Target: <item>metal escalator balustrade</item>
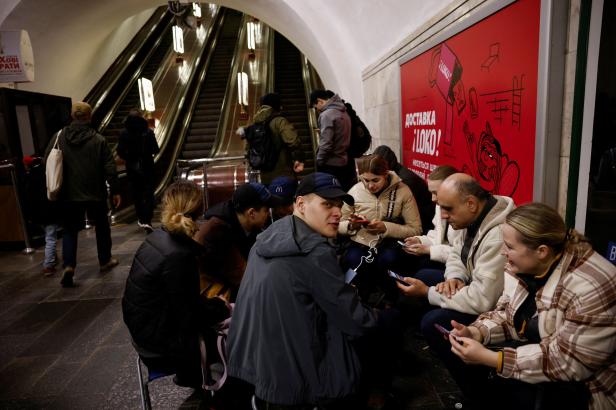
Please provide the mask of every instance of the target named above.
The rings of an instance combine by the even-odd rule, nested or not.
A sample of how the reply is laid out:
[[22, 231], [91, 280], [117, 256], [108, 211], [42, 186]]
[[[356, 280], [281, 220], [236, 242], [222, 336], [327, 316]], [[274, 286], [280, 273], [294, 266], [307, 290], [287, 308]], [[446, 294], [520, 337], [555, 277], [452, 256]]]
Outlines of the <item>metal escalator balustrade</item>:
[[229, 10], [222, 32], [215, 49], [196, 103], [187, 131], [181, 154], [181, 159], [192, 159], [209, 157], [216, 140], [221, 116], [221, 108], [227, 86], [227, 82], [230, 81], [231, 64], [236, 44], [238, 40], [238, 32], [241, 20], [241, 13]]
[[300, 51], [288, 40], [278, 32], [275, 33], [275, 55], [274, 59], [275, 65], [275, 90], [280, 94], [283, 107], [283, 114], [294, 126], [301, 140], [304, 154], [304, 163], [305, 167], [303, 175], [314, 172], [315, 168], [314, 159], [314, 150], [308, 118], [308, 110], [302, 74], [302, 60]]

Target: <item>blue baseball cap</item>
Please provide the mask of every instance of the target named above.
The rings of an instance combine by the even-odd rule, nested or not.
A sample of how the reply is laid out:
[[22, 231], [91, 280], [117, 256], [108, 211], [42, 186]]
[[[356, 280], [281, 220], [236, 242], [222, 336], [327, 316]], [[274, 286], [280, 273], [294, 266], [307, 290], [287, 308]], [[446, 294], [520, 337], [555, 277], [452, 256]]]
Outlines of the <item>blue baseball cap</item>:
[[316, 172], [306, 176], [300, 183], [296, 192], [296, 196], [303, 196], [313, 193], [325, 199], [341, 199], [350, 206], [354, 206], [354, 198], [345, 192], [336, 178], [331, 174], [320, 172]]
[[287, 176], [280, 176], [273, 179], [269, 186], [269, 190], [272, 194], [280, 197], [288, 203], [292, 203], [293, 202], [298, 185], [297, 179]]
[[271, 193], [264, 184], [251, 182], [238, 186], [234, 192], [232, 198], [232, 202], [235, 208], [241, 210], [251, 208], [272, 207], [284, 205], [283, 199]]

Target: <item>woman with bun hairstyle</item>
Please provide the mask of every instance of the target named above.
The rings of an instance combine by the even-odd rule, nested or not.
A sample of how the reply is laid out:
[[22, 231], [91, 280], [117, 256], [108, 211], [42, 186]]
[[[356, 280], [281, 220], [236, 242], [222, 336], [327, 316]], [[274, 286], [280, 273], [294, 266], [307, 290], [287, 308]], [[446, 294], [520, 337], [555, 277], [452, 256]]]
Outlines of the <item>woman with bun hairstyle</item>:
[[145, 240], [135, 255], [127, 281], [122, 303], [124, 320], [131, 334], [136, 349], [146, 366], [176, 374], [174, 381], [181, 386], [200, 387], [202, 382], [198, 336], [208, 330], [210, 326], [223, 320], [229, 316], [229, 310], [224, 300], [217, 298], [202, 300], [199, 290], [199, 275], [196, 258], [201, 246], [191, 238], [198, 229], [195, 219], [203, 213], [202, 192], [193, 182], [179, 181], [169, 186], [163, 197], [162, 227], [153, 231]]
[[479, 366], [467, 366], [461, 386], [476, 408], [521, 408], [616, 409], [616, 267], [593, 250], [585, 238], [572, 229], [568, 230], [559, 214], [547, 205], [532, 203], [517, 208], [508, 215], [502, 229], [504, 245], [502, 253], [507, 259], [505, 270], [505, 288], [495, 310], [483, 314], [472, 324], [465, 326], [452, 321], [454, 329], [449, 337], [453, 352], [467, 364], [487, 366], [496, 377], [480, 380], [471, 376], [478, 374]]

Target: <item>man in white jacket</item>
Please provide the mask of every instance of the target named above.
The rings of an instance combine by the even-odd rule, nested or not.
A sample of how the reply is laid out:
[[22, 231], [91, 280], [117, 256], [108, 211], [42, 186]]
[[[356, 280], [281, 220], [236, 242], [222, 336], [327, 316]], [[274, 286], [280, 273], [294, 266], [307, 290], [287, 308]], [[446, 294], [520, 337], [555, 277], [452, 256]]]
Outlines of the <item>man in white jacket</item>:
[[504, 222], [506, 215], [515, 208], [512, 198], [492, 195], [483, 189], [476, 180], [467, 174], [455, 173], [444, 180], [437, 193], [442, 219], [446, 220], [454, 230], [466, 229], [461, 240], [454, 247], [447, 258], [444, 276], [445, 281], [430, 287], [420, 280], [412, 278], [404, 278], [408, 285], [397, 284], [401, 291], [407, 296], [426, 297], [430, 304], [437, 307], [423, 316], [421, 323], [421, 329], [429, 346], [441, 357], [452, 374], [461, 370], [460, 361], [451, 353], [449, 343], [437, 329], [435, 325], [450, 329], [452, 319], [466, 325], [474, 321], [479, 314], [493, 309], [503, 290], [505, 257], [501, 253], [503, 242], [500, 224]]

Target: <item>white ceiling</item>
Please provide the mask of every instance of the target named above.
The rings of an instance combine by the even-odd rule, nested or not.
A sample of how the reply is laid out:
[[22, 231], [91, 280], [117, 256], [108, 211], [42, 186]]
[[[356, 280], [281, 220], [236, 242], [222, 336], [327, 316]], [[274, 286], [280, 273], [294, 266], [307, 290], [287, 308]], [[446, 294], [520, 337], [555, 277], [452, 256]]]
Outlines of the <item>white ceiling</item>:
[[[242, 11], [258, 18], [271, 26], [291, 40], [314, 64], [328, 88], [335, 90], [359, 107], [363, 105], [361, 74], [362, 70], [379, 59], [442, 9], [450, 4], [452, 0], [221, 0], [214, 3]], [[151, 13], [152, 8], [167, 3], [154, 0], [101, 0], [88, 2], [73, 0], [2, 0], [0, 7], [0, 30], [23, 29], [28, 31], [33, 45], [35, 62], [35, 83], [20, 84], [17, 88], [68, 96], [77, 99], [83, 98]]]

